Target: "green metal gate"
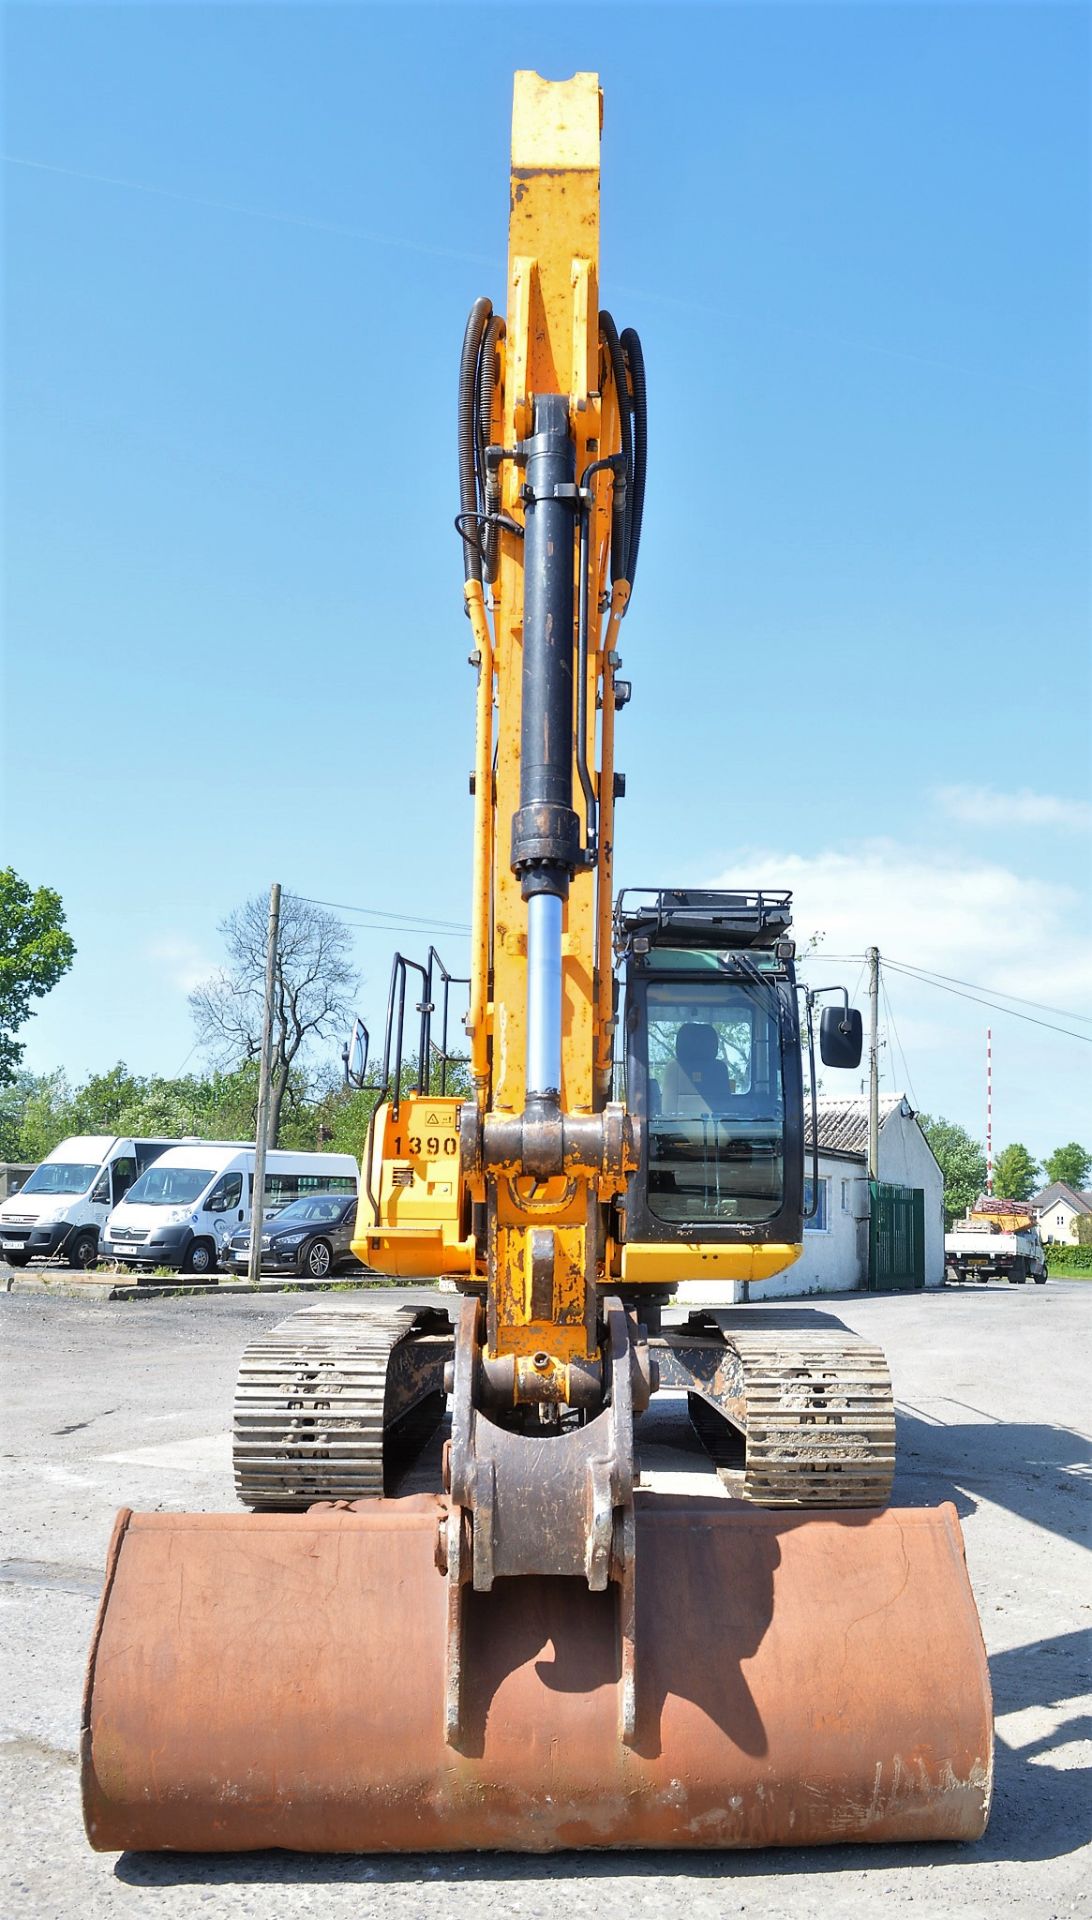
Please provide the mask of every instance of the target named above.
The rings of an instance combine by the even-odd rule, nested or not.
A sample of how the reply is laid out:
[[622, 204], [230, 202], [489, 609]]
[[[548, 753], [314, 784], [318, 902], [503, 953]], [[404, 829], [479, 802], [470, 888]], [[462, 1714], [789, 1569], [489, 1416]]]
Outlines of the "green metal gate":
[[878, 1291], [923, 1289], [925, 1271], [924, 1190], [893, 1184], [870, 1181], [869, 1252], [869, 1289]]

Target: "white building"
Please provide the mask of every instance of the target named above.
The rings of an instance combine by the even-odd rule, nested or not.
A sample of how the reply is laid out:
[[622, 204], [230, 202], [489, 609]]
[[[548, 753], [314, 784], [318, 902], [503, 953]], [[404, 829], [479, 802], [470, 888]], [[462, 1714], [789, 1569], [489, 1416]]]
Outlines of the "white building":
[[[767, 1280], [729, 1287], [703, 1282], [685, 1283], [679, 1290], [679, 1301], [692, 1305], [726, 1303], [727, 1298], [760, 1301], [863, 1290], [869, 1285], [868, 1098], [819, 1097], [817, 1104], [819, 1128], [819, 1194], [815, 1217], [805, 1221], [803, 1255], [793, 1266]], [[879, 1182], [922, 1191], [924, 1219], [924, 1286], [939, 1287], [944, 1283], [943, 1175], [904, 1093], [880, 1096]], [[810, 1106], [806, 1105], [806, 1204], [811, 1204], [811, 1151]]]
[[1064, 1182], [1054, 1182], [1034, 1196], [1029, 1204], [1037, 1211], [1040, 1237], [1044, 1242], [1078, 1245], [1078, 1220], [1092, 1214], [1092, 1193], [1079, 1192]]

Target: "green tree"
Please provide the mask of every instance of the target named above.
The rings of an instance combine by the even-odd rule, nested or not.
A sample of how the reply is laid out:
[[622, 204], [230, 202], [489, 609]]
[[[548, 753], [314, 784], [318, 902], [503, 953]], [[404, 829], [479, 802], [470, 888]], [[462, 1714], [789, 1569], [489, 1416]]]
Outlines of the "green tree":
[[121, 1134], [130, 1131], [124, 1123], [126, 1113], [139, 1105], [147, 1083], [139, 1077], [131, 1074], [124, 1062], [119, 1061], [115, 1066], [103, 1073], [91, 1075], [72, 1095], [68, 1107], [66, 1132], [74, 1134]]
[[946, 1226], [950, 1226], [953, 1220], [964, 1215], [984, 1188], [986, 1179], [986, 1160], [983, 1148], [958, 1124], [919, 1113], [918, 1120], [945, 1179], [943, 1200]]
[[996, 1197], [1014, 1200], [1028, 1200], [1036, 1188], [1039, 1166], [1022, 1143], [1015, 1143], [1000, 1150], [995, 1164], [993, 1186]]
[[[0, 1087], [0, 1158], [37, 1163], [65, 1137], [82, 1133], [253, 1141], [255, 1134], [259, 1065], [253, 1059], [231, 1070], [172, 1078], [132, 1075], [123, 1061], [73, 1088], [62, 1071], [40, 1076], [20, 1071], [9, 1086]], [[373, 1064], [363, 1088], [347, 1088], [340, 1076], [312, 1089], [300, 1067], [292, 1068], [281, 1112], [280, 1145], [293, 1149], [347, 1151], [362, 1160], [371, 1114], [380, 1097], [379, 1068]], [[463, 1099], [472, 1091], [468, 1062], [464, 1056], [449, 1057], [445, 1077], [441, 1059], [433, 1049], [429, 1092], [438, 1096], [442, 1076], [448, 1098]], [[415, 1092], [419, 1078], [415, 1055], [402, 1062], [401, 1093]]]
[[255, 1061], [246, 1063], [229, 1072], [216, 1071], [204, 1077], [195, 1077], [189, 1082], [192, 1123], [186, 1130], [206, 1139], [253, 1141], [255, 1137], [258, 1082], [258, 1065]]
[[[349, 1152], [362, 1162], [371, 1116], [383, 1093], [380, 1063], [372, 1063], [362, 1087], [348, 1087], [340, 1080], [331, 1083], [310, 1111], [314, 1125], [314, 1137], [306, 1143], [320, 1150]], [[439, 1051], [434, 1045], [429, 1076], [429, 1093], [440, 1097], [442, 1080], [444, 1089], [443, 1097], [464, 1101], [472, 1094], [472, 1080], [467, 1055], [448, 1055], [446, 1070]], [[401, 1093], [405, 1098], [417, 1090], [419, 1079], [417, 1055], [413, 1054], [403, 1062], [400, 1080]]]
[[0, 1091], [0, 1156], [13, 1161], [36, 1164], [73, 1129], [67, 1122], [72, 1095], [64, 1072], [59, 1069], [41, 1076], [19, 1072], [12, 1083]]
[[24, 1115], [37, 1084], [35, 1076], [25, 1071], [15, 1072], [8, 1084], [0, 1088], [0, 1159], [15, 1162], [22, 1160], [21, 1146]]
[[126, 1134], [179, 1138], [188, 1135], [211, 1137], [203, 1132], [202, 1122], [206, 1097], [205, 1083], [193, 1076], [173, 1080], [154, 1076], [139, 1083], [132, 1099], [126, 1102], [119, 1112], [117, 1132]]
[[65, 928], [65, 918], [60, 895], [48, 887], [33, 889], [9, 867], [0, 871], [0, 1085], [11, 1084], [21, 1062], [25, 1047], [14, 1036], [32, 1014], [31, 1001], [45, 996], [71, 967], [77, 949]]
[[23, 1112], [18, 1159], [31, 1163], [39, 1162], [74, 1129], [69, 1123], [69, 1111], [72, 1095], [68, 1080], [62, 1069], [56, 1069], [51, 1073], [37, 1077]]
[[1044, 1162], [1043, 1171], [1048, 1182], [1061, 1182], [1079, 1192], [1085, 1188], [1092, 1166], [1092, 1154], [1072, 1140], [1068, 1145], [1057, 1148]]
[[1078, 1246], [1085, 1248], [1092, 1248], [1092, 1215], [1078, 1217], [1076, 1225]]
[[313, 1143], [318, 1150], [349, 1152], [360, 1162], [363, 1158], [371, 1115], [379, 1101], [380, 1089], [372, 1074], [363, 1088], [347, 1088], [341, 1083], [330, 1086], [314, 1108], [315, 1136]]

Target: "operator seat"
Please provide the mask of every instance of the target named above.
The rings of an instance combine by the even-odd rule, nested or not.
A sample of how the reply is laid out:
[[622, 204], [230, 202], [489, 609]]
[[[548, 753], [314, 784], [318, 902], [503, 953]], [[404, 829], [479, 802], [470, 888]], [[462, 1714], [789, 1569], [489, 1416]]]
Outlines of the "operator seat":
[[708, 1111], [724, 1112], [734, 1090], [726, 1063], [719, 1055], [719, 1037], [710, 1023], [688, 1022], [678, 1028], [675, 1044], [675, 1060], [667, 1064], [663, 1074], [662, 1103], [664, 1113], [679, 1113], [684, 1100], [699, 1099]]

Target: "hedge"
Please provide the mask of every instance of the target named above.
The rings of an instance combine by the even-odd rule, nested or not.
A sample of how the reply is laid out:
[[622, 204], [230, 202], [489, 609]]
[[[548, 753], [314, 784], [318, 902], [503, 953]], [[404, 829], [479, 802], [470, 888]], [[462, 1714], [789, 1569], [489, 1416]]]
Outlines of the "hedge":
[[1092, 1274], [1092, 1247], [1048, 1245], [1045, 1250], [1048, 1272], [1054, 1274]]

